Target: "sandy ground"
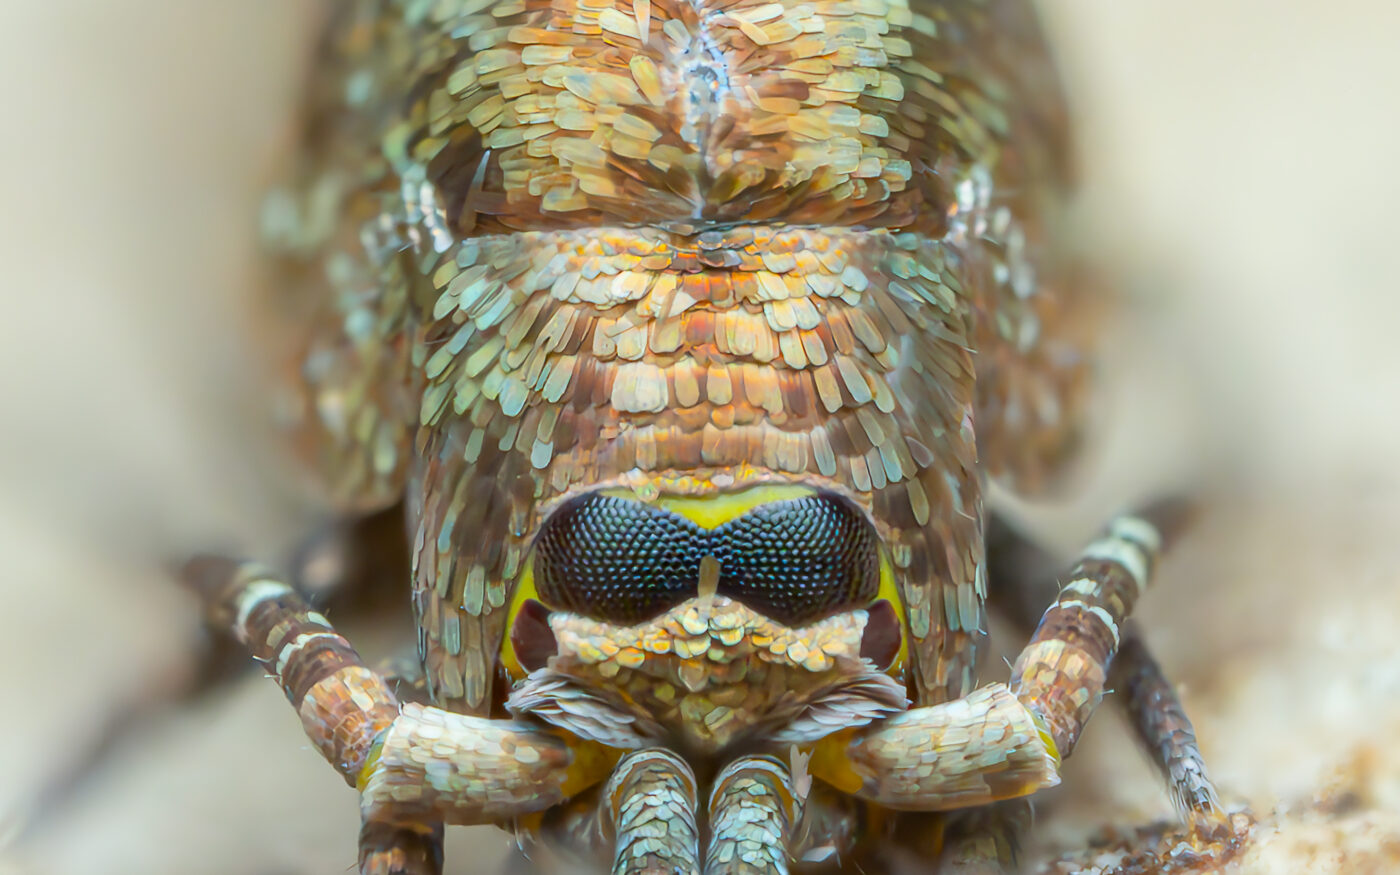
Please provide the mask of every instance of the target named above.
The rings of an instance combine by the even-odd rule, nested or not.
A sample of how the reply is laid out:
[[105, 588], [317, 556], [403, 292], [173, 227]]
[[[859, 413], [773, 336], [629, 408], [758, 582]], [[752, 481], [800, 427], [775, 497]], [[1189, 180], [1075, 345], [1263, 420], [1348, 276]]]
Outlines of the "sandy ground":
[[[1150, 639], [1181, 688], [1228, 804], [1249, 807], [1260, 820], [1239, 872], [1400, 872], [1400, 649], [1395, 640], [1400, 607], [1400, 389], [1400, 299], [1393, 276], [1400, 134], [1391, 105], [1400, 88], [1400, 5], [1373, 0], [1318, 4], [1302, 0], [1058, 0], [1047, 9], [1081, 121], [1086, 246], [1134, 302], [1134, 314], [1110, 345], [1102, 431], [1070, 503], [1024, 510], [1049, 539], [1068, 550], [1112, 507], [1158, 486], [1204, 481], [1219, 497], [1214, 511], [1171, 563], [1143, 612]], [[276, 558], [311, 520], [258, 431], [258, 365], [241, 327], [256, 265], [252, 227], [259, 192], [284, 144], [314, 18], [311, 3], [20, 2], [0, 10], [0, 204], [0, 358], [0, 666], [0, 870], [43, 873], [291, 875], [352, 869], [355, 800], [308, 747], [292, 714], [272, 686], [251, 676], [217, 701], [152, 715], [67, 804], [38, 811], [33, 800], [123, 701], [179, 673], [194, 638], [192, 606], [152, 565], [193, 547], [221, 546]], [[1166, 818], [1170, 809], [1115, 717], [1107, 712], [1092, 725], [1058, 792], [1038, 805], [1037, 855], [1076, 852], [1105, 827], [1127, 828]], [[453, 872], [480, 872], [507, 847], [502, 833], [455, 830]], [[1091, 862], [1112, 872], [1112, 854]]]

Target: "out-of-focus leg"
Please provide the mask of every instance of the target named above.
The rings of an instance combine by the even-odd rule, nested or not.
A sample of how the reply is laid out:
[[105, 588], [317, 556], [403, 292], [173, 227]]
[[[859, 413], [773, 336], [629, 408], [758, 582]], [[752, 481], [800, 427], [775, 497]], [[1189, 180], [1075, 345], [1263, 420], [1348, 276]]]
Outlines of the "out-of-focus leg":
[[948, 827], [946, 844], [940, 859], [939, 875], [1003, 875], [1017, 871], [1020, 860], [1020, 838], [1029, 826], [1031, 815], [1029, 803], [1021, 798], [973, 810], [956, 817]]
[[924, 875], [935, 872], [939, 875], [1006, 875], [1019, 871], [1020, 853], [1019, 837], [1029, 825], [1030, 803], [1022, 798], [971, 809], [944, 813], [930, 812], [906, 812], [901, 814], [892, 833], [883, 844], [880, 870], [890, 875]]
[[442, 844], [443, 838], [441, 825], [393, 825], [369, 822], [362, 826], [359, 841], [359, 870], [362, 875], [441, 875], [443, 861]]
[[1167, 784], [1169, 794], [1180, 817], [1201, 841], [1215, 841], [1232, 834], [1229, 819], [1220, 804], [1217, 792], [1210, 779], [1197, 743], [1194, 728], [1174, 689], [1140, 637], [1129, 630], [1110, 674], [1115, 690], [1122, 695], [1123, 706], [1138, 739]]
[[1047, 606], [1059, 596], [1059, 581], [1065, 568], [1064, 557], [1059, 557], [1019, 531], [999, 515], [993, 515], [986, 526], [986, 558], [989, 607], [1013, 625], [1027, 640], [1035, 630]]

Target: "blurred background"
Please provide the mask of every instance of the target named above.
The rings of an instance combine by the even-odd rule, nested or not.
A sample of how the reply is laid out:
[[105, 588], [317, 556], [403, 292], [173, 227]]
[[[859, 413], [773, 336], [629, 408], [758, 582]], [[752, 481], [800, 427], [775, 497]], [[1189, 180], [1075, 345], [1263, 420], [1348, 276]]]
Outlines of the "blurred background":
[[[141, 0], [9, 1], [0, 9], [0, 291], [0, 775], [0, 872], [292, 875], [353, 869], [356, 800], [310, 748], [279, 692], [252, 673], [213, 701], [152, 713], [61, 807], [41, 810], [35, 800], [110, 727], [111, 714], [180, 678], [196, 638], [193, 606], [156, 567], [192, 549], [219, 547], [277, 559], [315, 521], [261, 428], [261, 375], [249, 302], [258, 281], [254, 216], [287, 144], [320, 7], [312, 2], [176, 3]], [[1260, 819], [1241, 872], [1400, 872], [1400, 585], [1400, 282], [1396, 281], [1400, 67], [1400, 5], [1373, 0], [1132, 0], [1057, 0], [1043, 9], [1076, 110], [1083, 183], [1078, 219], [1103, 280], [1125, 291], [1129, 314], [1107, 345], [1102, 430], [1065, 505], [1024, 507], [1024, 516], [1055, 545], [1068, 551], [1121, 503], [1158, 487], [1206, 481], [1220, 497], [1201, 529], [1168, 564], [1142, 615], [1149, 639], [1180, 686], [1225, 799]], [[1039, 860], [1066, 854], [1113, 872], [1084, 849], [1106, 828], [1128, 829], [1170, 816], [1167, 800], [1108, 710], [1092, 723], [1060, 789], [1040, 804], [1032, 851]], [[507, 848], [503, 832], [454, 830], [455, 872], [473, 872]]]

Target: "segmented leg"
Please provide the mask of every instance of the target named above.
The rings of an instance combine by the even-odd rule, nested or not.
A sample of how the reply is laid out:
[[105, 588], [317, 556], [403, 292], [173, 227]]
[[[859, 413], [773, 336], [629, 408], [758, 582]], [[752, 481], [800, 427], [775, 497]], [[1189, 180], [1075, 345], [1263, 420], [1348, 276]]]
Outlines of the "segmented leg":
[[379, 677], [364, 665], [351, 645], [332, 628], [324, 616], [311, 609], [291, 587], [258, 566], [214, 558], [200, 558], [186, 566], [184, 578], [203, 597], [213, 625], [230, 630], [269, 671], [301, 717], [305, 731], [322, 754], [353, 787], [380, 735], [392, 724], [398, 713], [398, 702]]
[[854, 735], [843, 749], [849, 774], [819, 772], [820, 776], [850, 792], [889, 808], [919, 811], [941, 811], [986, 804], [1001, 799], [1018, 797], [1058, 783], [1059, 760], [1045, 724], [1003, 684], [991, 684], [953, 702], [913, 709], [893, 716]]
[[1138, 514], [1117, 518], [1105, 536], [1089, 546], [1013, 667], [1011, 685], [992, 684], [954, 702], [911, 710], [866, 729], [852, 737], [844, 754], [853, 774], [845, 776], [853, 792], [889, 807], [910, 810], [944, 810], [979, 805], [1028, 794], [1057, 783], [1059, 761], [1072, 752], [1086, 722], [1105, 692], [1109, 667], [1120, 644], [1120, 628], [1147, 587], [1158, 553], [1184, 522], [1185, 505], [1164, 502]]
[[360, 775], [361, 813], [366, 822], [479, 824], [494, 823], [549, 808], [589, 783], [594, 771], [587, 757], [577, 758], [578, 751], [557, 735], [541, 727], [504, 720], [488, 720], [407, 702], [395, 722], [382, 733], [378, 754]]
[[1045, 613], [1028, 646], [1022, 652], [1012, 671], [1012, 688], [1048, 722], [1061, 757], [1071, 754], [1085, 725], [1106, 689], [1108, 669], [1121, 642], [1120, 628], [1148, 586], [1158, 555], [1185, 523], [1186, 506], [1169, 501], [1138, 514], [1120, 517], [1111, 524], [1107, 535], [1086, 547], [1055, 602]]
[[1232, 832], [1228, 816], [1222, 808], [1198, 747], [1193, 726], [1174, 689], [1140, 637], [1130, 628], [1111, 670], [1114, 689], [1122, 694], [1126, 711], [1137, 737], [1166, 781], [1176, 811], [1196, 836], [1204, 840], [1219, 840]]
[[203, 597], [212, 622], [231, 631], [284, 689], [313, 744], [350, 785], [361, 790], [363, 873], [396, 872], [383, 867], [403, 864], [405, 875], [434, 872], [428, 866], [441, 855], [437, 824], [494, 822], [547, 808], [591, 781], [597, 762], [574, 763], [576, 752], [548, 731], [506, 720], [486, 720], [413, 704], [401, 707], [382, 679], [363, 664], [353, 647], [287, 585], [257, 566], [211, 557], [190, 562], [183, 577]]
[[802, 802], [794, 788], [793, 776], [786, 765], [773, 757], [753, 756], [738, 759], [721, 771], [715, 780], [708, 803], [710, 840], [706, 851], [704, 872], [708, 875], [786, 875], [793, 830], [800, 818]]
[[359, 870], [362, 875], [441, 875], [443, 862], [441, 825], [407, 825], [397, 826], [370, 822], [363, 825], [359, 839]]
[[[128, 742], [141, 736], [150, 721], [171, 707], [190, 704], [218, 694], [224, 686], [251, 670], [246, 648], [224, 635], [203, 634], [185, 659], [146, 676], [130, 698], [116, 702], [100, 728], [91, 733], [92, 743], [74, 753], [27, 804], [29, 815], [19, 827], [20, 833], [41, 826], [71, 801]], [[295, 586], [314, 606], [325, 605], [340, 611], [356, 611], [376, 607], [386, 588], [372, 585], [396, 575], [401, 579], [407, 566], [401, 507], [366, 517], [341, 518], [331, 522], [301, 545], [293, 562]], [[389, 570], [398, 562], [398, 571]]]
[[[1109, 671], [1110, 687], [1119, 694], [1110, 698], [1123, 709], [1145, 751], [1166, 784], [1179, 816], [1199, 837], [1214, 838], [1230, 828], [1196, 742], [1193, 726], [1176, 694], [1138, 631], [1130, 624], [1122, 630], [1122, 643]], [[992, 602], [1002, 613], [1029, 632], [1037, 619], [1032, 607], [1057, 591], [1053, 578], [1044, 573], [1049, 554], [1002, 523], [992, 525], [988, 543]]]
[[689, 765], [674, 753], [661, 749], [647, 749], [626, 755], [619, 762], [605, 790], [603, 814], [609, 819], [614, 846], [612, 875], [696, 875], [699, 871], [695, 777]]

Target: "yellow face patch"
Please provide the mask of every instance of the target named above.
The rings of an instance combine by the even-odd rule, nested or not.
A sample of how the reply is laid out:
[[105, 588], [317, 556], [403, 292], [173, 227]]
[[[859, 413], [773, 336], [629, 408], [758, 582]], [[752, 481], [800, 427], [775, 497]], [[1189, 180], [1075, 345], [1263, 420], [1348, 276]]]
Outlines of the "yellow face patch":
[[[799, 484], [767, 484], [733, 492], [718, 492], [702, 495], [685, 495], [645, 496], [631, 489], [618, 488], [601, 491], [598, 496], [642, 504], [681, 517], [702, 531], [714, 531], [766, 505], [819, 495], [819, 489]], [[521, 619], [521, 612], [531, 600], [545, 604], [549, 602], [541, 596], [537, 565], [539, 558], [532, 551], [522, 568], [508, 609], [505, 635], [500, 652], [502, 666], [513, 680], [524, 678], [529, 674], [511, 634]], [[903, 670], [907, 656], [906, 613], [890, 560], [880, 549], [878, 555], [878, 588], [866, 596], [871, 601], [851, 604], [851, 608], [887, 602], [899, 626], [898, 650], [890, 664], [883, 665], [890, 654], [877, 658], [885, 671], [896, 676]], [[561, 608], [567, 611], [579, 608]]]
[[538, 595], [534, 580], [533, 559], [528, 559], [520, 574], [508, 612], [505, 626], [506, 630], [500, 652], [501, 663], [512, 681], [522, 680], [528, 674], [521, 664], [510, 634], [525, 603], [530, 600], [538, 600]]
[[906, 612], [890, 560], [882, 549], [880, 559], [880, 583], [876, 601], [886, 600], [893, 609], [899, 625], [901, 643], [895, 659], [885, 671], [893, 676], [902, 672], [908, 656], [908, 641]]
[[[719, 493], [697, 496], [663, 496], [648, 503], [688, 519], [702, 529], [711, 530], [740, 517], [757, 507], [769, 503], [814, 495], [818, 491], [811, 487], [793, 484], [759, 486], [732, 493]], [[637, 492], [626, 489], [603, 490], [605, 496], [645, 501]]]

